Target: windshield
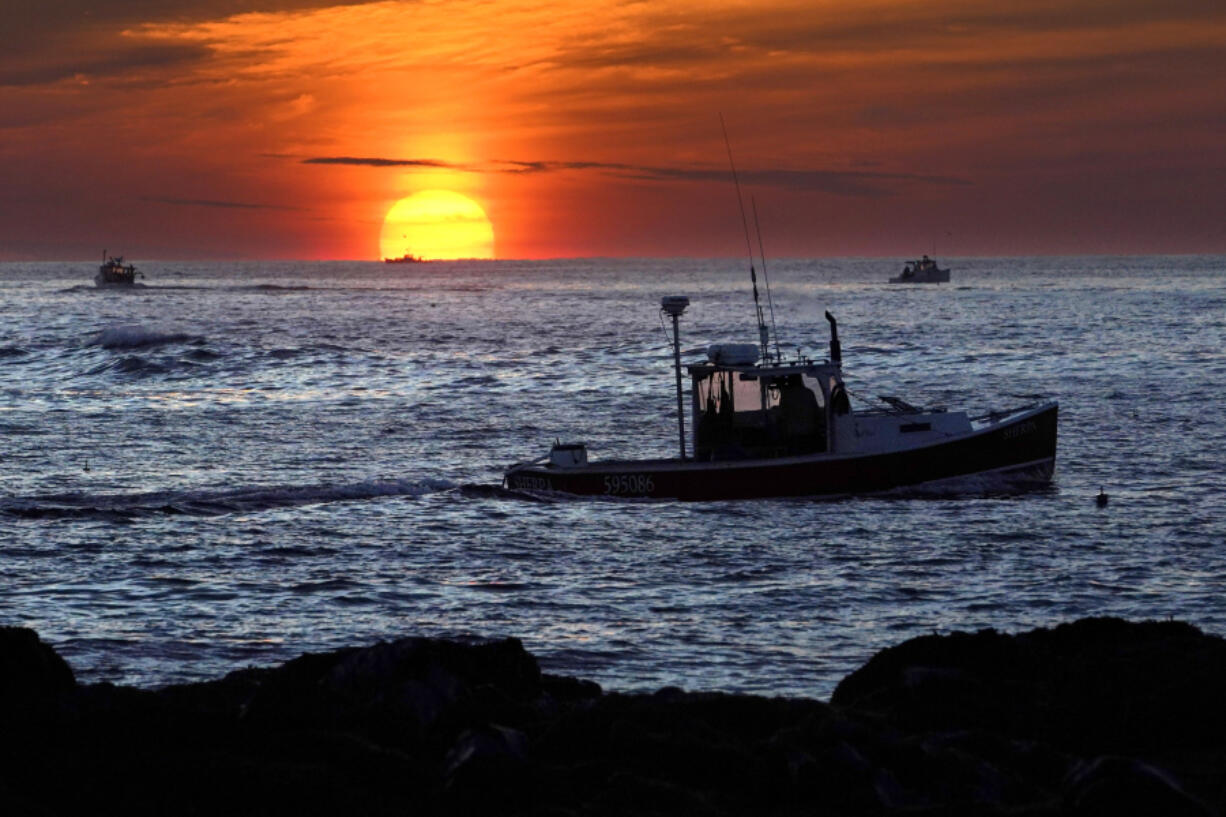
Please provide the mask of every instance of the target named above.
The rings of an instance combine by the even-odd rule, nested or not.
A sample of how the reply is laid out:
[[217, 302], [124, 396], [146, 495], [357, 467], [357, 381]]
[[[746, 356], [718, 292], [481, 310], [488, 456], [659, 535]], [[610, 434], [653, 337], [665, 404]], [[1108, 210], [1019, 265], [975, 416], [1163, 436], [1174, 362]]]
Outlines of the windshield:
[[730, 459], [781, 456], [825, 450], [826, 424], [824, 397], [818, 380], [798, 373], [776, 375], [764, 378], [752, 373], [720, 370], [694, 380], [694, 449], [699, 459]]

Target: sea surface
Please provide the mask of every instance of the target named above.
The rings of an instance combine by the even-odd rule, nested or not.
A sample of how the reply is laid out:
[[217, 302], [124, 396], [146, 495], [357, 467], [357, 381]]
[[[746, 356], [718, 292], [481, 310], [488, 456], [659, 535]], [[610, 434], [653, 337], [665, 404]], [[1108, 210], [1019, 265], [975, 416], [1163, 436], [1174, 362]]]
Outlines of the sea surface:
[[[1092, 615], [1182, 619], [1226, 635], [1226, 257], [951, 259], [952, 284], [891, 287], [899, 260], [782, 260], [769, 263], [770, 301], [783, 351], [826, 356], [826, 309], [838, 316], [848, 386], [861, 407], [890, 394], [916, 404], [984, 412], [1051, 395], [1061, 403], [1057, 473], [1050, 489], [1001, 495], [975, 491], [830, 500], [684, 503], [602, 500], [529, 501], [496, 490], [507, 464], [544, 455], [554, 440], [586, 441], [593, 456], [672, 456], [677, 439], [671, 350], [657, 309], [662, 295], [689, 295], [681, 342], [690, 361], [711, 342], [756, 340], [747, 261], [601, 260], [427, 263], [141, 263], [145, 285], [126, 291], [93, 287], [94, 263], [0, 264], [0, 621], [34, 628], [69, 661], [80, 680], [152, 686], [218, 677], [239, 667], [272, 665], [303, 653], [410, 636], [519, 636], [547, 671], [586, 677], [615, 690], [690, 689], [827, 697], [839, 680], [882, 648], [920, 634], [991, 627], [1011, 632]], [[1111, 497], [1106, 509], [1094, 504], [1101, 486]]]

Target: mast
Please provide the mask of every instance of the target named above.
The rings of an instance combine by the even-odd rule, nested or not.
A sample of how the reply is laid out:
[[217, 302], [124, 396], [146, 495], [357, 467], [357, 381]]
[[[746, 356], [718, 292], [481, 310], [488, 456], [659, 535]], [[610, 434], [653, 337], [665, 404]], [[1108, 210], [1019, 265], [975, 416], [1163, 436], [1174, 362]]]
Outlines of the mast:
[[753, 298], [759, 334], [761, 359], [767, 360], [770, 356], [769, 345], [769, 332], [760, 302], [757, 284], [757, 278], [753, 260], [753, 255], [747, 219], [737, 173], [724, 120], [720, 112], [719, 117], [727, 151], [740, 211], [750, 264], [750, 268]]
[[782, 362], [782, 356], [779, 344], [773, 304], [767, 271], [764, 248], [756, 206], [756, 200], [751, 195], [751, 204], [759, 246], [759, 256], [761, 260], [763, 271], [763, 278], [766, 289], [771, 325], [771, 333], [774, 339], [776, 362]]

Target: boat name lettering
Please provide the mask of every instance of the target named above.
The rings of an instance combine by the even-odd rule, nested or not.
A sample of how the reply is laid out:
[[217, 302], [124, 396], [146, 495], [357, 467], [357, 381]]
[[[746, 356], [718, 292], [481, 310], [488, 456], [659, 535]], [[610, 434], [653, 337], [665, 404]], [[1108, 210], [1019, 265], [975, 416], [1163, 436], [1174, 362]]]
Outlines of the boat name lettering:
[[654, 492], [654, 482], [651, 476], [642, 474], [633, 474], [629, 475], [604, 476], [605, 491], [606, 495], [646, 495]]
[[519, 490], [538, 491], [551, 491], [552, 487], [550, 481], [545, 478], [523, 475], [516, 475], [511, 479], [512, 487]]
[[1004, 430], [1003, 435], [1004, 439], [1013, 439], [1037, 431], [1037, 423], [1033, 420], [1031, 420], [1013, 427]]

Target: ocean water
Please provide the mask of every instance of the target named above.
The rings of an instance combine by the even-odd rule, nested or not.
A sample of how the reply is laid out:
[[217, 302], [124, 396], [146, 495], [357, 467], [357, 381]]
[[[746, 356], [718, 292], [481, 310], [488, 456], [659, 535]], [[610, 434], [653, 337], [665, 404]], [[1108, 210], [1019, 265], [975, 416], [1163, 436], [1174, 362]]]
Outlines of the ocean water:
[[[33, 627], [69, 661], [80, 679], [149, 686], [203, 679], [316, 651], [410, 635], [520, 637], [548, 671], [586, 677], [619, 691], [679, 687], [821, 697], [877, 650], [919, 634], [986, 627], [1014, 631], [1090, 615], [1183, 619], [1226, 635], [1226, 422], [1226, 257], [952, 259], [951, 285], [889, 287], [900, 260], [781, 260], [768, 265], [775, 321], [784, 349], [825, 356], [828, 308], [838, 317], [849, 389], [865, 405], [881, 394], [978, 413], [1049, 395], [1061, 401], [1056, 480], [1049, 489], [1017, 494], [909, 495], [834, 500], [697, 503], [515, 499], [493, 490], [508, 463], [543, 455], [555, 439], [586, 441], [593, 456], [671, 456], [677, 442], [671, 354], [657, 308], [663, 294], [691, 297], [681, 330], [687, 359], [711, 342], [755, 340], [746, 262], [679, 260], [431, 263], [139, 263], [147, 284], [129, 291], [96, 289], [91, 264], [0, 264], [0, 623]], [[1106, 509], [1093, 502], [1101, 486], [1112, 496]]]

